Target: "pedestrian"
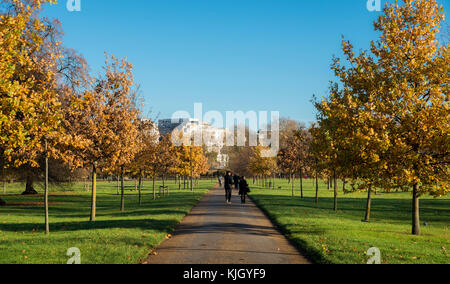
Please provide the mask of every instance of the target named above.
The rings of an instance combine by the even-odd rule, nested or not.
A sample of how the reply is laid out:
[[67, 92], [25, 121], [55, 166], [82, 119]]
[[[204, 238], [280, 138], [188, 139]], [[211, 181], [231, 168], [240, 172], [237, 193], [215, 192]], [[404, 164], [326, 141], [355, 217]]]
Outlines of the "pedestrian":
[[235, 174], [233, 178], [234, 184], [235, 189], [239, 189], [239, 183], [240, 179], [238, 175]]
[[233, 178], [231, 172], [228, 171], [226, 174], [225, 178], [224, 176], [225, 192], [226, 200], [227, 204], [231, 204], [232, 189], [233, 183]]
[[222, 187], [223, 186], [222, 177], [220, 176], [219, 175], [218, 180], [220, 187]]
[[246, 180], [245, 176], [243, 176], [240, 178], [240, 182], [239, 186], [240, 190], [239, 189], [239, 194], [241, 197], [241, 203], [244, 204], [246, 203], [246, 196], [250, 193], [250, 189], [247, 181]]

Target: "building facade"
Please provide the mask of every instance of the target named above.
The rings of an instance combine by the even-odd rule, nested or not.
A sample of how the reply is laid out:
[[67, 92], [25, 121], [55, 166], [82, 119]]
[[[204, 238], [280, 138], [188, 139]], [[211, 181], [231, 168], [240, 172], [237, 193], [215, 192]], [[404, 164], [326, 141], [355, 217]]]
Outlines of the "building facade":
[[224, 154], [223, 152], [225, 145], [226, 130], [214, 127], [206, 122], [203, 122], [197, 119], [163, 119], [158, 122], [159, 131], [161, 136], [172, 135], [182, 138], [182, 143], [186, 145], [191, 145], [190, 139], [194, 137], [201, 137], [202, 145], [205, 149], [206, 153], [217, 153], [217, 168], [220, 169], [226, 168], [228, 164], [228, 155]]

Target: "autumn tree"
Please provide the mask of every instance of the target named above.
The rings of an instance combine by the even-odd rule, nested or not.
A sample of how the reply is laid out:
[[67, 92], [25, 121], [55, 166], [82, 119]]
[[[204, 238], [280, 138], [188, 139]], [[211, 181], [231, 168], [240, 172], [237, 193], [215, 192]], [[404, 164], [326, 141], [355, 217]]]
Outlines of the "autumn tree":
[[2, 3], [0, 15], [0, 82], [0, 104], [1, 108], [0, 117], [0, 153], [6, 160], [6, 166], [13, 167], [38, 167], [37, 161], [44, 151], [44, 140], [51, 134], [58, 133], [61, 117], [60, 104], [56, 90], [56, 80], [57, 60], [60, 56], [59, 42], [53, 41], [48, 35], [52, 33], [52, 24], [39, 18], [40, 5], [54, 1], [42, 1], [38, 0], [30, 1], [9, 0]]
[[[337, 83], [331, 85], [329, 98], [316, 103], [316, 108], [319, 114], [319, 121], [322, 131], [326, 132], [334, 152], [333, 159], [338, 166], [333, 172], [338, 174], [343, 180], [349, 179], [352, 183], [351, 189], [344, 188], [344, 192], [367, 190], [368, 196], [365, 222], [369, 221], [370, 215], [371, 200], [372, 188], [379, 185], [385, 174], [386, 163], [382, 161], [388, 146], [382, 126], [383, 120], [374, 115], [369, 107], [367, 109], [367, 102], [370, 101], [370, 96], [363, 96], [364, 101], [361, 101], [356, 94], [364, 91], [355, 87], [350, 90], [349, 85], [345, 85], [345, 90], [339, 90]], [[354, 78], [361, 75], [360, 80], [365, 79], [367, 83], [375, 77], [363, 75], [358, 72], [355, 72], [348, 76]], [[334, 179], [334, 190], [337, 191], [337, 183]]]
[[[58, 60], [61, 56], [60, 42], [51, 36], [56, 34], [53, 29], [54, 25], [50, 22], [39, 18], [39, 13], [42, 5], [56, 2], [41, 0], [24, 1], [18, 0], [8, 0], [2, 2], [0, 13], [0, 127], [0, 154], [5, 162], [5, 166], [12, 168], [22, 167], [28, 169], [37, 168], [39, 164], [38, 160], [43, 157], [47, 166], [49, 157], [48, 144], [49, 137], [57, 135], [61, 131], [60, 124], [62, 118], [60, 108], [60, 103], [57, 91], [57, 74]], [[46, 234], [49, 234], [48, 209], [48, 167], [45, 167], [45, 179], [44, 202], [46, 221]], [[30, 187], [26, 187], [31, 192], [36, 192]]]
[[[250, 135], [255, 135], [257, 134], [246, 126], [244, 131], [245, 138], [244, 136], [245, 141], [244, 146], [232, 145], [234, 146], [228, 146], [224, 148], [224, 153], [229, 157], [228, 166], [229, 170], [239, 175], [243, 175], [248, 177], [252, 176], [255, 178], [250, 170], [249, 163], [250, 165], [250, 159], [253, 153], [252, 147], [250, 145]], [[234, 136], [234, 141], [238, 141], [238, 135], [240, 128], [239, 126], [235, 126], [233, 134]]]
[[69, 102], [64, 110], [64, 128], [70, 137], [70, 142], [66, 150], [69, 156], [74, 157], [73, 162], [78, 164], [89, 165], [92, 170], [92, 184], [91, 221], [95, 221], [96, 211], [96, 180], [98, 168], [102, 168], [107, 170], [120, 169], [122, 178], [121, 210], [124, 210], [123, 175], [125, 165], [131, 162], [135, 155], [139, 150], [137, 121], [138, 113], [135, 103], [135, 93], [133, 87], [132, 65], [124, 59], [120, 60], [113, 56], [110, 59], [107, 55], [104, 68], [105, 74], [92, 81], [89, 88], [80, 93], [74, 91], [68, 98]]
[[176, 147], [178, 156], [179, 163], [178, 168], [178, 174], [185, 177], [189, 177], [191, 174], [191, 149], [192, 151], [192, 178], [198, 178], [202, 175], [207, 173], [210, 168], [210, 166], [208, 162], [208, 158], [205, 156], [203, 148], [200, 146], [195, 146], [181, 145], [183, 146]]
[[250, 159], [252, 155], [253, 150], [249, 147], [245, 146], [246, 147], [233, 147], [233, 149], [228, 149], [228, 153], [229, 159], [228, 168], [234, 173], [235, 173], [249, 177], [253, 175], [252, 174], [249, 169]]
[[390, 190], [395, 187], [402, 189], [412, 188], [413, 196], [412, 234], [420, 235], [419, 198], [426, 193], [437, 197], [447, 194], [449, 190], [449, 119], [448, 90], [449, 82], [449, 60], [448, 43], [442, 45], [437, 38], [444, 16], [442, 8], [435, 0], [408, 0], [403, 3], [397, 1], [385, 7], [382, 14], [374, 25], [376, 31], [380, 32], [380, 38], [372, 43], [370, 51], [356, 56], [352, 46], [349, 42], [343, 41], [343, 49], [350, 66], [342, 65], [339, 59], [335, 59], [333, 69], [345, 87], [342, 97], [352, 109], [357, 110], [352, 114], [344, 111], [333, 119], [331, 113], [327, 116], [331, 124], [350, 115], [347, 119], [358, 120], [350, 134], [348, 141], [356, 142], [359, 146], [365, 143], [372, 146], [364, 148], [365, 152], [356, 149], [352, 156], [370, 165], [367, 169], [381, 169], [380, 174], [373, 174], [363, 171], [356, 174], [369, 184], [382, 184], [385, 190]]
[[303, 199], [303, 177], [306, 172], [308, 172], [311, 163], [310, 144], [310, 136], [305, 127], [298, 124], [297, 128], [285, 133], [281, 134], [282, 145], [284, 145], [281, 149], [278, 156], [278, 164], [280, 169], [284, 172], [289, 174], [292, 180], [292, 196], [295, 196], [295, 175], [299, 173], [301, 196]]
[[315, 123], [310, 127], [309, 131], [312, 137], [310, 151], [312, 158], [312, 168], [311, 172], [313, 173], [315, 182], [315, 203], [317, 204], [319, 201], [319, 178], [321, 174], [323, 167], [322, 165], [327, 164], [326, 159], [324, 162], [324, 155], [327, 151], [328, 146], [327, 141], [324, 137], [323, 133], [317, 123]]
[[300, 142], [294, 135], [286, 140], [287, 143], [285, 147], [281, 149], [278, 155], [278, 165], [282, 172], [289, 174], [290, 179], [292, 188], [292, 197], [296, 196], [295, 195], [295, 176], [300, 170], [300, 164], [299, 166], [300, 161], [298, 158], [300, 146]]
[[253, 176], [259, 177], [263, 177], [270, 176], [278, 170], [277, 163], [277, 157], [264, 157], [262, 154], [263, 150], [267, 150], [267, 148], [262, 146], [258, 146], [254, 147], [251, 147], [252, 152], [249, 161], [249, 166], [248, 164], [249, 170]]
[[139, 141], [140, 147], [140, 151], [136, 154], [134, 159], [127, 167], [128, 172], [133, 176], [138, 177], [138, 183], [139, 203], [141, 206], [142, 200], [142, 178], [146, 175], [150, 175], [154, 174], [154, 169], [158, 166], [155, 165], [156, 157], [155, 157], [159, 135], [156, 129], [156, 127], [153, 121], [145, 119], [139, 119], [137, 123], [138, 123], [138, 136], [135, 138]]

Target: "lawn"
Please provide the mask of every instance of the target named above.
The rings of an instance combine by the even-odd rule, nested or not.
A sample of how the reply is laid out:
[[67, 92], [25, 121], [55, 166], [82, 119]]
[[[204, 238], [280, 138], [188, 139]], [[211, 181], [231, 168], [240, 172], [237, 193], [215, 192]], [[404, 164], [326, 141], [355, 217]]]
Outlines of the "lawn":
[[97, 219], [95, 223], [89, 222], [90, 206], [90, 192], [86, 191], [83, 183], [54, 187], [50, 191], [50, 225], [51, 233], [48, 237], [44, 235], [44, 214], [41, 196], [24, 197], [19, 195], [24, 190], [24, 185], [18, 184], [7, 185], [5, 196], [2, 189], [0, 197], [11, 205], [4, 207], [0, 207], [0, 264], [65, 264], [69, 258], [66, 254], [68, 249], [74, 247], [79, 248], [81, 252], [81, 263], [86, 264], [137, 264], [143, 259], [170, 234], [180, 221], [215, 183], [216, 181], [202, 180], [193, 193], [188, 190], [179, 190], [172, 180], [167, 183], [172, 189], [170, 196], [152, 200], [152, 185], [149, 180], [144, 183], [143, 204], [139, 206], [137, 192], [133, 191], [135, 183], [131, 181], [126, 183], [127, 188], [125, 200], [126, 212], [120, 213], [120, 197], [116, 192], [116, 183], [100, 182], [98, 186]]
[[372, 205], [372, 218], [370, 223], [361, 222], [364, 217], [367, 193], [354, 193], [345, 195], [340, 192], [338, 213], [333, 211], [333, 191], [327, 189], [325, 182], [320, 182], [320, 198], [318, 206], [314, 202], [315, 191], [311, 179], [304, 182], [304, 199], [300, 199], [299, 181], [296, 181], [296, 198], [292, 197], [291, 185], [285, 180], [276, 180], [276, 186], [277, 190], [267, 189], [253, 185], [251, 197], [270, 217], [290, 239], [314, 261], [318, 263], [349, 264], [365, 264], [369, 258], [365, 252], [372, 247], [380, 248], [381, 253], [381, 260], [383, 264], [449, 264], [450, 240], [449, 228], [450, 224], [450, 201], [449, 197], [437, 199], [427, 197], [421, 198], [421, 210], [422, 236], [411, 236], [411, 203], [412, 195], [408, 193], [378, 193], [374, 198]]

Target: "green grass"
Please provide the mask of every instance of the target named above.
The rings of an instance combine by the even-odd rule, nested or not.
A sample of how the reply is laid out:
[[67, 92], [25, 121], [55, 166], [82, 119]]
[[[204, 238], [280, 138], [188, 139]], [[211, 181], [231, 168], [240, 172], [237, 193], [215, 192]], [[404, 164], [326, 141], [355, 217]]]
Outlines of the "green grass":
[[[366, 203], [367, 193], [354, 193], [345, 195], [340, 191], [338, 212], [333, 212], [333, 191], [328, 191], [325, 183], [320, 181], [320, 200], [318, 206], [314, 202], [315, 190], [310, 179], [304, 182], [305, 199], [300, 199], [299, 181], [296, 181], [296, 197], [292, 198], [291, 186], [284, 180], [278, 180], [275, 187], [282, 186], [281, 190], [264, 189], [253, 185], [251, 196], [254, 201], [259, 205], [290, 239], [314, 261], [318, 263], [351, 264], [365, 264], [369, 258], [365, 253], [370, 247], [378, 247], [381, 251], [382, 264], [449, 264], [450, 240], [449, 228], [450, 222], [450, 201], [448, 197], [437, 199], [425, 197], [421, 199], [422, 236], [411, 236], [411, 218], [412, 195], [408, 193], [378, 193], [374, 198], [372, 206], [372, 218], [370, 223], [363, 223]], [[424, 222], [428, 222], [428, 226], [423, 226]]]
[[[76, 247], [81, 250], [81, 260], [83, 264], [129, 264], [138, 263], [143, 259], [170, 234], [180, 221], [216, 182], [203, 180], [193, 193], [188, 190], [178, 191], [172, 180], [167, 183], [172, 189], [169, 196], [152, 201], [152, 184], [148, 180], [144, 184], [143, 204], [139, 207], [137, 193], [128, 189], [134, 189], [134, 182], [126, 182], [127, 190], [125, 200], [126, 212], [120, 213], [120, 196], [116, 194], [116, 183], [100, 182], [98, 186], [97, 222], [89, 222], [90, 206], [90, 192], [84, 190], [84, 184], [80, 183], [69, 186], [52, 187], [50, 191], [50, 236], [44, 236], [44, 215], [43, 206], [22, 206], [18, 203], [42, 202], [42, 196], [35, 196], [25, 197], [18, 195], [24, 190], [24, 185], [16, 184], [8, 185], [6, 190], [7, 194], [0, 197], [13, 206], [0, 207], [0, 264], [65, 264], [69, 258], [66, 253], [69, 248]], [[0, 195], [4, 189], [0, 187]]]

